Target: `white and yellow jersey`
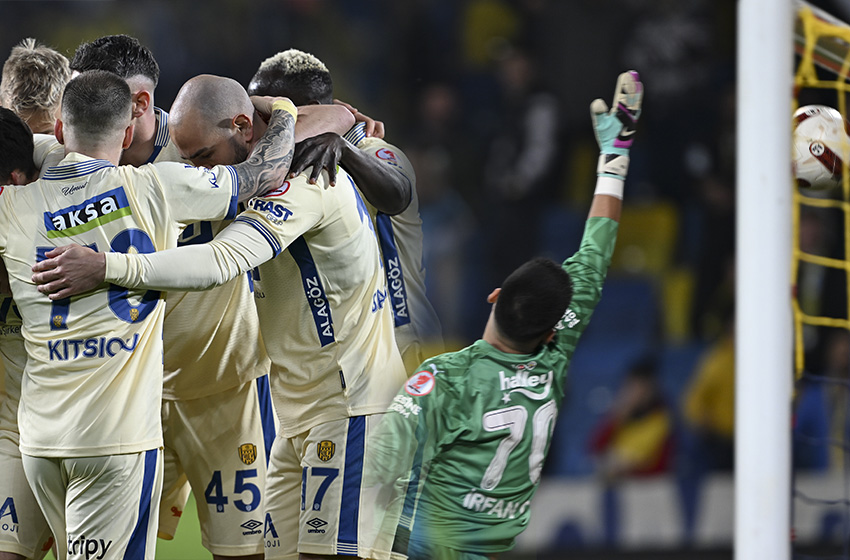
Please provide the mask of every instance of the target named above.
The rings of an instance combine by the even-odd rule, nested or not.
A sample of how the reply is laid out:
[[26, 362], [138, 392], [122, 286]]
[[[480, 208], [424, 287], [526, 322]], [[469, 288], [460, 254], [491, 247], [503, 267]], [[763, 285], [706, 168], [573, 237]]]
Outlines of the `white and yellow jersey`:
[[8, 271], [14, 297], [23, 318], [23, 332], [28, 358], [23, 381], [18, 415], [22, 453], [44, 457], [91, 456], [137, 452], [161, 446], [160, 401], [162, 378], [162, 322], [164, 309], [159, 292], [139, 290], [133, 291], [106, 284], [85, 295], [52, 302], [37, 291], [31, 280], [31, 266], [54, 247], [74, 242], [101, 251], [145, 253], [175, 247], [181, 226], [202, 219], [223, 219], [235, 214], [238, 188], [235, 171], [229, 167], [199, 169], [175, 163], [115, 167], [109, 162], [71, 153], [36, 182], [24, 187], [5, 187], [0, 194], [0, 218], [6, 226], [0, 232], [0, 249]]
[[292, 437], [322, 422], [385, 411], [392, 397], [391, 388], [398, 388], [404, 380], [404, 368], [394, 339], [390, 303], [375, 235], [367, 210], [350, 177], [340, 170], [335, 188], [330, 186], [325, 172], [316, 186], [309, 184], [305, 174], [286, 182], [281, 189], [250, 201], [248, 210], [237, 217], [235, 224], [248, 224], [261, 234], [277, 256], [255, 270], [254, 287], [261, 329], [272, 364], [270, 382], [284, 437]]
[[[250, 273], [244, 273], [225, 284], [203, 292], [168, 291], [164, 328], [164, 375], [163, 398], [169, 400], [184, 400], [204, 397], [233, 388], [269, 373], [270, 363], [261, 336]], [[204, 222], [188, 225], [179, 238], [178, 245], [182, 246], [208, 242], [230, 222]]]
[[[223, 285], [204, 292], [168, 291], [163, 332], [164, 356], [163, 398], [169, 400], [184, 400], [204, 397], [236, 387], [268, 373], [270, 364], [259, 333], [259, 325], [249, 274], [244, 274]], [[168, 113], [155, 107], [157, 119], [157, 131], [152, 162], [173, 161], [191, 164], [188, 160], [182, 159], [168, 132]], [[206, 221], [188, 225], [178, 239], [178, 246], [209, 242], [230, 221], [216, 222]]]
[[437, 314], [426, 295], [425, 272], [423, 261], [423, 237], [414, 169], [408, 159], [399, 148], [378, 138], [365, 136], [365, 124], [359, 123], [346, 134], [345, 138], [363, 152], [385, 164], [395, 167], [410, 184], [412, 192], [410, 203], [404, 211], [394, 216], [389, 216], [378, 211], [364, 199], [373, 221], [380, 244], [388, 287], [388, 295], [393, 315], [396, 339], [409, 371], [416, 367], [427, 357], [421, 354], [422, 348], [426, 347], [435, 351], [441, 351], [442, 341], [441, 327]]
[[33, 134], [33, 140], [34, 146], [33, 157], [34, 163], [40, 172], [39, 176], [42, 178], [49, 168], [59, 164], [64, 157], [64, 146], [58, 142], [53, 135], [43, 134]]
[[394, 338], [391, 311], [377, 242], [369, 214], [351, 178], [341, 170], [335, 187], [330, 186], [326, 172], [314, 186], [303, 173], [265, 196], [250, 200], [247, 210], [211, 242], [150, 255], [107, 255], [106, 277], [120, 285], [153, 287], [161, 289], [204, 289], [231, 279], [253, 267], [255, 296], [263, 339], [272, 363], [270, 379], [282, 437], [292, 437], [321, 423], [347, 417], [383, 412], [405, 379], [405, 369]]
[[0, 377], [0, 438], [8, 437], [18, 444], [17, 413], [21, 390], [21, 382], [27, 359], [26, 351], [21, 332], [21, 317], [11, 295], [0, 294], [0, 357], [3, 373]]

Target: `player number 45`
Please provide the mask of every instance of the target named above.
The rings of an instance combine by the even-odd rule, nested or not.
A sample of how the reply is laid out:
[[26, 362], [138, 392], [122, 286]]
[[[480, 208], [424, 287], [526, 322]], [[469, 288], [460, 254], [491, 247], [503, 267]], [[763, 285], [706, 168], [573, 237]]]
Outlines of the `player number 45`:
[[[258, 476], [256, 469], [236, 470], [233, 494], [239, 495], [239, 499], [234, 500], [233, 504], [239, 511], [248, 512], [256, 510], [260, 503], [261, 495], [260, 490], [256, 484], [247, 480]], [[229, 504], [229, 499], [223, 490], [222, 478], [221, 471], [215, 470], [213, 474], [204, 494], [207, 503], [216, 507], [216, 512], [223, 513], [225, 505]], [[243, 499], [245, 491], [250, 493], [250, 500], [246, 501]]]

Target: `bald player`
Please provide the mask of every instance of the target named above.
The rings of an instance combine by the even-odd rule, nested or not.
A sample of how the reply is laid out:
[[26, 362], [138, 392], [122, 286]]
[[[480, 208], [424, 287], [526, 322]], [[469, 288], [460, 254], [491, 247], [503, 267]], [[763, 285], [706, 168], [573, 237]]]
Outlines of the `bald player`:
[[0, 250], [9, 272], [13, 295], [23, 316], [23, 331], [28, 357], [19, 404], [20, 446], [27, 479], [57, 541], [58, 557], [122, 557], [153, 558], [162, 474], [162, 429], [160, 419], [162, 380], [162, 323], [165, 307], [160, 292], [132, 291], [103, 284], [85, 297], [49, 302], [32, 287], [31, 266], [58, 244], [73, 241], [101, 250], [150, 252], [175, 246], [182, 225], [204, 219], [220, 220], [235, 215], [237, 203], [280, 185], [291, 158], [295, 109], [288, 100], [275, 101], [266, 136], [256, 144], [252, 158], [242, 164], [205, 170], [174, 163], [116, 167], [124, 148], [130, 144], [133, 130], [131, 93], [126, 81], [108, 71], [86, 71], [70, 81], [64, 92], [61, 118], [57, 123], [57, 139], [65, 143], [66, 157], [40, 180], [24, 188], [5, 188], [0, 195], [0, 217], [7, 226], [0, 234]]
[[[276, 429], [267, 376], [270, 364], [261, 339], [249, 275], [242, 275], [211, 291], [193, 293], [169, 291], [164, 324], [164, 376], [163, 395], [164, 481], [158, 535], [170, 540], [175, 533], [191, 489], [195, 495], [203, 545], [217, 558], [261, 558], [263, 551], [262, 533], [255, 525], [261, 523], [267, 458]], [[233, 126], [240, 135], [250, 134], [252, 146], [265, 130], [265, 122], [255, 116], [255, 109], [245, 96], [244, 89], [233, 80], [216, 79], [219, 85], [211, 96], [198, 98], [192, 94], [194, 85], [208, 78], [200, 77], [188, 81], [177, 95], [170, 115], [152, 105], [160, 70], [151, 51], [127, 35], [105, 36], [77, 48], [72, 64], [75, 71], [96, 68], [116, 72], [126, 80], [133, 93], [136, 128], [130, 147], [122, 153], [122, 162], [138, 165], [150, 161], [186, 161], [170, 131], [184, 128], [192, 122], [191, 111], [204, 114], [227, 130]], [[181, 246], [208, 242], [231, 221], [189, 223], [177, 243]], [[319, 128], [311, 129], [311, 115], [301, 115], [296, 126], [296, 136], [325, 132], [334, 120], [320, 120]], [[210, 115], [221, 115], [222, 100], [232, 95], [243, 102], [236, 113], [220, 121]], [[346, 130], [354, 119], [339, 109], [333, 113], [342, 119], [335, 129]], [[208, 165], [208, 160], [195, 158], [197, 165]], [[246, 151], [239, 158], [226, 161], [245, 161]], [[175, 118], [183, 124], [175, 128]]]
[[[327, 170], [333, 183], [337, 163], [351, 176], [364, 196], [379, 239], [388, 287], [388, 302], [392, 309], [396, 339], [407, 369], [410, 373], [427, 357], [442, 350], [441, 327], [436, 313], [427, 297], [425, 287], [425, 272], [422, 255], [422, 229], [414, 169], [403, 152], [380, 137], [366, 135], [366, 123], [360, 122], [343, 136], [330, 132], [307, 139], [296, 146], [292, 171], [296, 174], [313, 165], [311, 177], [315, 178], [323, 168]], [[269, 95], [290, 97], [296, 105], [329, 105], [334, 103], [332, 80], [329, 70], [317, 57], [296, 49], [290, 49], [278, 53], [262, 62], [248, 86], [251, 95]]]
[[[369, 507], [378, 499], [361, 489], [365, 454], [372, 428], [405, 378], [404, 367], [394, 339], [392, 319], [377, 241], [368, 212], [348, 174], [341, 169], [332, 188], [325, 172], [311, 185], [307, 173], [288, 180], [281, 188], [249, 202], [247, 210], [211, 242], [148, 255], [151, 260], [117, 259], [77, 246], [66, 247], [61, 255], [36, 267], [35, 280], [46, 283], [41, 289], [61, 298], [72, 291], [87, 289], [104, 277], [108, 257], [110, 282], [157, 285], [165, 289], [203, 289], [220, 284], [255, 267], [255, 293], [261, 329], [272, 364], [270, 382], [281, 430], [273, 445], [266, 487], [265, 558], [309, 558], [339, 555], [386, 557], [391, 545], [374, 541]], [[219, 118], [193, 131], [194, 117], [187, 120], [186, 138], [177, 106], [173, 107], [173, 132], [183, 154], [197, 163], [211, 164], [219, 158], [240, 156], [250, 144], [247, 136], [215, 126]], [[200, 100], [207, 83], [190, 91]], [[82, 274], [73, 278], [64, 275], [76, 269]], [[187, 108], [199, 105], [186, 96]], [[239, 113], [235, 104], [229, 114]]]

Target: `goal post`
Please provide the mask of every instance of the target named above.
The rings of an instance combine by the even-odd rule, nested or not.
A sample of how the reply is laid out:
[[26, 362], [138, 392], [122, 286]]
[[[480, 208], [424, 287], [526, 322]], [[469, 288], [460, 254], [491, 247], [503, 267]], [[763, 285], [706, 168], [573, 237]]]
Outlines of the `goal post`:
[[738, 7], [736, 174], [736, 277], [735, 368], [736, 372], [735, 511], [735, 560], [759, 558], [790, 559], [791, 410], [793, 337], [789, 274], [791, 263], [791, 123], [793, 80], [793, 6], [791, 0], [739, 0]]

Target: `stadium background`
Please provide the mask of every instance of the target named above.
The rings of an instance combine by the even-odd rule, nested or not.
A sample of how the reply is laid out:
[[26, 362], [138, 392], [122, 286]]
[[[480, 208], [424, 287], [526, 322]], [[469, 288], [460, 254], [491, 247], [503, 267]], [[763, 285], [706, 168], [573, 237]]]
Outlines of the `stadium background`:
[[[54, 1], [0, 1], [0, 53], [4, 58], [15, 44], [29, 35], [71, 57], [78, 44], [105, 34], [128, 33], [150, 47], [162, 68], [155, 104], [167, 109], [183, 81], [201, 72], [230, 76], [245, 85], [262, 59], [290, 46], [314, 53], [329, 66], [337, 96], [387, 124], [387, 139], [402, 148], [415, 163], [424, 229], [428, 287], [450, 347], [461, 347], [479, 336], [489, 310], [484, 298], [514, 265], [539, 252], [560, 260], [575, 250], [592, 192], [596, 152], [587, 107], [594, 97], [610, 98], [618, 71], [637, 68], [648, 90], [639, 135], [633, 152], [618, 250], [601, 305], [574, 359], [571, 390], [556, 429], [535, 516], [516, 553], [595, 558], [610, 557], [615, 549], [630, 557], [729, 558], [732, 532], [731, 473], [725, 465], [695, 478], [693, 437], [684, 413], [686, 394], [701, 363], [729, 337], [733, 298], [734, 212], [735, 4], [734, 0], [356, 0]], [[669, 444], [659, 468], [650, 475], [603, 477], [589, 441], [618, 400], [631, 365], [649, 359], [662, 405], [669, 418]], [[843, 506], [803, 505], [797, 507], [796, 538], [807, 550], [839, 543]], [[819, 451], [796, 446], [797, 473], [816, 488], [840, 477], [842, 466]], [[196, 522], [188, 511], [176, 541], [160, 545], [160, 558], [209, 557], [198, 551]], [[824, 1], [814, 3], [850, 22], [850, 4]], [[826, 368], [824, 343], [811, 347], [811, 367]], [[729, 367], [720, 383], [733, 383]]]

